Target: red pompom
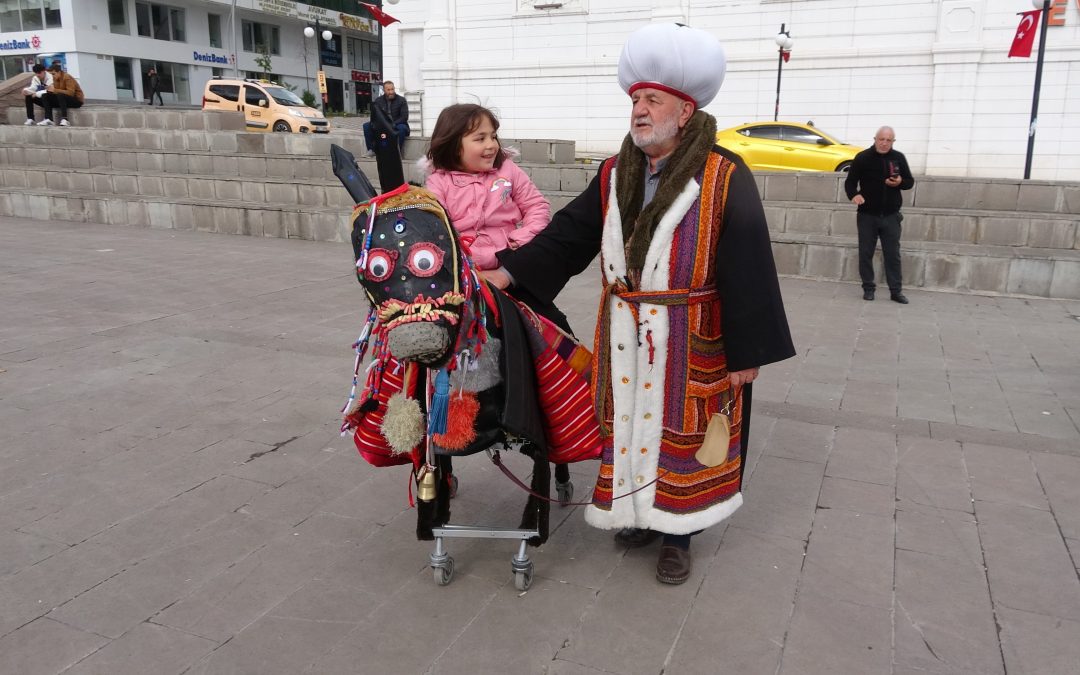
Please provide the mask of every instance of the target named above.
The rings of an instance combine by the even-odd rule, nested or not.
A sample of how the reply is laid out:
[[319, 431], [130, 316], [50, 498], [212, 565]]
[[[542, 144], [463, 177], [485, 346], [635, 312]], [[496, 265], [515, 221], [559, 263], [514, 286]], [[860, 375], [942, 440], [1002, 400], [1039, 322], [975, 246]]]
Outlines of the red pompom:
[[456, 392], [451, 394], [448, 410], [445, 434], [436, 434], [432, 436], [436, 444], [449, 450], [459, 450], [463, 449], [476, 439], [475, 424], [479, 409], [479, 403], [475, 395], [469, 392]]

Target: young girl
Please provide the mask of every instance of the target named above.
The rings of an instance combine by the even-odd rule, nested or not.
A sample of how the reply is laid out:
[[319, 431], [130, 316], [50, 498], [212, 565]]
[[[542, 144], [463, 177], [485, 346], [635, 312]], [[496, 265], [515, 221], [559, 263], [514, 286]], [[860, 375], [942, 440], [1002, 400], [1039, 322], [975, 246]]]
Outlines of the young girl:
[[469, 249], [472, 260], [478, 270], [491, 270], [500, 267], [495, 253], [508, 248], [516, 248], [528, 242], [549, 223], [550, 205], [527, 176], [509, 157], [509, 153], [501, 147], [497, 133], [499, 122], [491, 111], [476, 104], [457, 104], [445, 108], [440, 114], [434, 129], [427, 158], [433, 171], [427, 178], [426, 187], [433, 192], [446, 209], [452, 223]]

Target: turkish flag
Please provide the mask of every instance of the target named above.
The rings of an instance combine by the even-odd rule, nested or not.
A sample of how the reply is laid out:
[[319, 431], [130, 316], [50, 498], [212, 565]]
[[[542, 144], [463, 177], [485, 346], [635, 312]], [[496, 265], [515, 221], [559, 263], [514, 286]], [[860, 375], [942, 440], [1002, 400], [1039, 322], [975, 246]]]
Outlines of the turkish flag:
[[1020, 13], [1022, 17], [1007, 57], [1030, 57], [1035, 36], [1037, 31], [1036, 26], [1039, 22], [1040, 17], [1042, 10], [1040, 9]]
[[399, 20], [382, 11], [378, 6], [367, 3], [361, 2], [359, 3], [368, 10], [372, 16], [383, 28], [395, 22], [400, 22]]

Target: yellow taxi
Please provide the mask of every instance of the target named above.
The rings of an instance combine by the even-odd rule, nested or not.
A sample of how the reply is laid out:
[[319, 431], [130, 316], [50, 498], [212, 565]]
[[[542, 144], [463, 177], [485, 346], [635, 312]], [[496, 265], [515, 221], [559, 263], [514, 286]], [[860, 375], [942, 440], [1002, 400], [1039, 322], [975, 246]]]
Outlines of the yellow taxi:
[[775, 171], [834, 171], [847, 172], [856, 154], [865, 148], [846, 144], [809, 123], [781, 122], [770, 121], [744, 124], [717, 132], [717, 144], [739, 155], [752, 170]]
[[279, 84], [268, 80], [213, 78], [207, 82], [203, 95], [202, 110], [236, 111], [243, 112], [245, 117], [245, 127], [249, 131], [297, 132], [304, 133], [329, 133], [330, 126], [321, 111], [307, 106], [298, 96]]

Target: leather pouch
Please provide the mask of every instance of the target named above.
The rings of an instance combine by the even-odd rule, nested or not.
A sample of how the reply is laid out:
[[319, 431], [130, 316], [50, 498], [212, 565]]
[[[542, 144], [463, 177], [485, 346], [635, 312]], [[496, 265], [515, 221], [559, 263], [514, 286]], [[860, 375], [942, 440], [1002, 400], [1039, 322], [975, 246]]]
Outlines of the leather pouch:
[[714, 413], [711, 418], [707, 427], [704, 439], [699, 449], [695, 454], [695, 459], [704, 466], [713, 467], [718, 466], [727, 461], [730, 441], [730, 418], [725, 413]]

